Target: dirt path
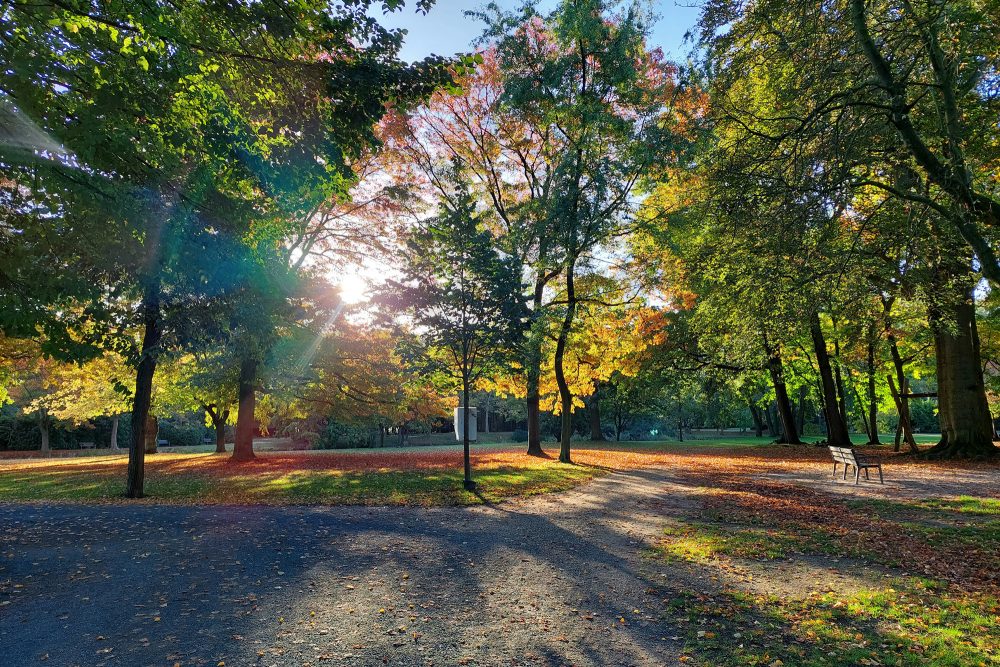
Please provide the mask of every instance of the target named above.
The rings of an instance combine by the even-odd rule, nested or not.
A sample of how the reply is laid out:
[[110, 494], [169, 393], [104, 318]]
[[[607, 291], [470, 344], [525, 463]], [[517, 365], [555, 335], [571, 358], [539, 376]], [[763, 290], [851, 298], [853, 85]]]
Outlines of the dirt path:
[[660, 665], [677, 661], [679, 644], [659, 617], [663, 602], [650, 593], [672, 573], [641, 555], [662, 528], [665, 515], [687, 506], [688, 494], [662, 470], [615, 473], [567, 493], [479, 508], [332, 508], [112, 506], [0, 506], [0, 639], [4, 652], [0, 664], [109, 665], [457, 665]]

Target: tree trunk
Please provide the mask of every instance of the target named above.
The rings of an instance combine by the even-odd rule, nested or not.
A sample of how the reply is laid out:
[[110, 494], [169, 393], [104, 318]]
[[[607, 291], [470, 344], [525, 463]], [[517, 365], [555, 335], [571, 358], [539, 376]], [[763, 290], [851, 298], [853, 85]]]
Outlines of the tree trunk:
[[543, 273], [540, 271], [536, 278], [532, 302], [532, 325], [528, 334], [526, 362], [526, 398], [528, 445], [527, 455], [542, 456], [543, 452], [541, 445], [540, 426], [540, 389], [542, 333], [539, 329], [542, 325], [541, 318], [541, 311], [543, 302], [545, 281]]
[[153, 382], [162, 335], [158, 283], [153, 283], [146, 289], [142, 305], [144, 328], [141, 356], [136, 373], [136, 387], [134, 395], [131, 423], [132, 430], [129, 451], [129, 458], [125, 496], [131, 498], [142, 498], [144, 486], [144, 466], [147, 422], [149, 418]]
[[942, 437], [939, 443], [921, 455], [928, 458], [985, 458], [1000, 453], [993, 443], [993, 431], [983, 378], [974, 304], [968, 296], [960, 303], [932, 308], [931, 321], [935, 336], [935, 347], [939, 418]]
[[153, 454], [157, 453], [158, 441], [158, 419], [155, 415], [149, 414], [145, 431], [145, 439], [144, 446], [145, 454]]
[[118, 438], [118, 433], [120, 418], [120, 414], [116, 414], [111, 417], [110, 447], [112, 451], [119, 451]]
[[601, 423], [600, 402], [600, 383], [595, 383], [595, 388], [593, 393], [589, 400], [589, 410], [591, 437], [591, 441], [605, 441]]
[[[909, 410], [909, 400], [902, 396], [897, 405], [897, 409], [902, 436], [911, 453], [919, 452], [913, 433]], [[897, 385], [900, 391], [904, 394], [908, 393], [908, 381], [905, 375], [904, 364], [898, 348], [896, 337], [890, 333], [888, 339], [895, 372]], [[895, 451], [899, 451], [898, 435]]]
[[772, 404], [767, 406], [761, 410], [769, 436], [776, 438], [780, 435], [775, 426], [775, 419], [772, 413], [772, 409], [773, 401]]
[[802, 444], [796, 429], [792, 411], [783, 374], [783, 363], [778, 349], [772, 348], [765, 338], [764, 348], [768, 358], [767, 362], [769, 372], [775, 392], [775, 400], [783, 433], [779, 441], [788, 444]]
[[814, 312], [810, 320], [810, 331], [816, 356], [821, 383], [823, 408], [827, 418], [828, 434], [828, 443], [835, 446], [848, 447], [852, 445], [844, 417], [839, 410], [837, 388], [835, 384], [826, 342], [822, 330], [818, 314]]
[[215, 453], [225, 454], [227, 450], [225, 445], [226, 425], [230, 413], [229, 409], [223, 409], [220, 414], [218, 411], [212, 421], [216, 431], [216, 448]]
[[47, 456], [51, 453], [50, 442], [50, 432], [49, 421], [46, 409], [41, 407], [38, 412], [39, 414], [37, 424], [39, 430], [41, 443], [40, 448], [41, 453]]
[[[848, 446], [853, 446], [849, 438], [850, 428], [849, 398], [843, 376], [841, 351], [839, 341], [839, 337], [835, 336], [834, 341], [834, 347], [835, 357], [833, 367], [838, 400], [838, 409], [840, 413], [840, 417], [848, 433]], [[836, 330], [836, 322], [834, 322], [834, 327]]]
[[878, 402], [876, 382], [876, 356], [875, 337], [874, 327], [871, 328], [869, 339], [867, 353], [868, 390], [869, 412], [870, 435], [869, 444], [874, 445], [881, 445], [878, 430]]
[[468, 491], [476, 491], [476, 485], [472, 479], [469, 432], [470, 411], [469, 390], [469, 382], [468, 375], [463, 372], [463, 379], [462, 402], [463, 406], [462, 419], [463, 456], [464, 474], [463, 487]]
[[570, 258], [567, 263], [566, 276], [567, 307], [560, 329], [555, 352], [554, 363], [555, 374], [560, 396], [561, 420], [561, 428], [559, 461], [565, 463], [571, 463], [571, 439], [573, 431], [572, 414], [573, 407], [572, 394], [565, 376], [564, 367], [564, 358], [568, 342], [568, 338], [575, 314], [576, 302], [574, 279], [575, 258]]
[[799, 396], [797, 416], [797, 431], [800, 435], [804, 435], [805, 417], [805, 412], [807, 400], [808, 390], [804, 384], [799, 387]]
[[238, 395], [238, 411], [232, 460], [241, 462], [254, 460], [253, 441], [256, 426], [255, 417], [257, 369], [258, 365], [257, 361], [253, 359], [246, 359], [241, 362]]
[[751, 402], [748, 401], [749, 408], [754, 425], [755, 437], [762, 437], [765, 426], [762, 419], [759, 408]]

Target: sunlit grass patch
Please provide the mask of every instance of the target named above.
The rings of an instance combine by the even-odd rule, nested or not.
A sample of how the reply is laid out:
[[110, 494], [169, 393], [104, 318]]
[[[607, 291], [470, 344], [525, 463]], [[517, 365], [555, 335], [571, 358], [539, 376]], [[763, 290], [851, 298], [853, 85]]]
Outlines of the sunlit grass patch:
[[959, 667], [1000, 664], [1000, 628], [997, 621], [1000, 610], [996, 597], [950, 593], [933, 582], [915, 579], [898, 580], [889, 585], [846, 594], [837, 592], [817, 593], [799, 600], [730, 590], [711, 596], [693, 594], [676, 596], [669, 604], [669, 620], [687, 627], [685, 651], [690, 665], [751, 666], [796, 665], [806, 667], [861, 665]]
[[709, 523], [694, 522], [668, 527], [665, 531], [665, 538], [657, 547], [663, 555], [687, 561], [700, 562], [719, 556], [729, 556], [739, 558], [763, 558], [767, 559], [784, 558], [790, 553], [801, 552], [814, 544], [805, 536], [771, 528], [747, 527], [727, 527]]
[[1000, 515], [1000, 499], [994, 498], [986, 498], [967, 496], [961, 496], [956, 498], [940, 499], [925, 499], [917, 502], [918, 506], [933, 509], [937, 509], [977, 515]]

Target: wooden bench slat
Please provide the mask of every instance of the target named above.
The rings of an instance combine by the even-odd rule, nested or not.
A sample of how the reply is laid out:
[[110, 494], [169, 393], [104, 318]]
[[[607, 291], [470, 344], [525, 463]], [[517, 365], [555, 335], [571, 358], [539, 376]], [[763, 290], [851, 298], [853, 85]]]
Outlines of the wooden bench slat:
[[838, 465], [844, 464], [844, 478], [845, 480], [850, 466], [855, 467], [855, 483], [858, 484], [860, 480], [860, 475], [863, 470], [868, 480], [868, 469], [874, 469], [878, 470], [880, 483], [884, 484], [881, 463], [878, 457], [867, 457], [863, 454], [859, 454], [851, 448], [828, 446], [834, 461], [834, 476], [836, 476]]

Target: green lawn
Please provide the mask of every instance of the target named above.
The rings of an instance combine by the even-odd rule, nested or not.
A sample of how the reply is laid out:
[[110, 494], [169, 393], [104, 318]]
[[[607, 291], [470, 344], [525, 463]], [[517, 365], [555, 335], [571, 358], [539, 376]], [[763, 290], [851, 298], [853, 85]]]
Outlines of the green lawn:
[[[684, 663], [717, 667], [760, 666], [830, 667], [856, 665], [961, 667], [1000, 665], [1000, 601], [996, 573], [1000, 567], [1000, 502], [996, 498], [969, 496], [912, 500], [846, 499], [764, 480], [757, 482], [721, 482], [704, 507], [672, 522], [653, 556], [721, 585], [698, 587], [680, 585], [664, 593], [666, 603], [665, 624], [684, 628]], [[785, 573], [792, 562], [816, 574], [796, 583]]]
[[[262, 452], [255, 463], [233, 465], [227, 456], [208, 453], [161, 453], [147, 456], [145, 495], [157, 502], [196, 504], [253, 503], [268, 504], [470, 504], [498, 501], [509, 496], [524, 496], [564, 490], [605, 473], [604, 469], [588, 465], [565, 466], [553, 460], [529, 457], [519, 450], [483, 448], [474, 452], [475, 479], [479, 487], [476, 494], [462, 490], [461, 452], [453, 447], [442, 450], [368, 450], [364, 452]], [[122, 499], [127, 458], [119, 455], [0, 461], [0, 501], [56, 501], [109, 502]]]

